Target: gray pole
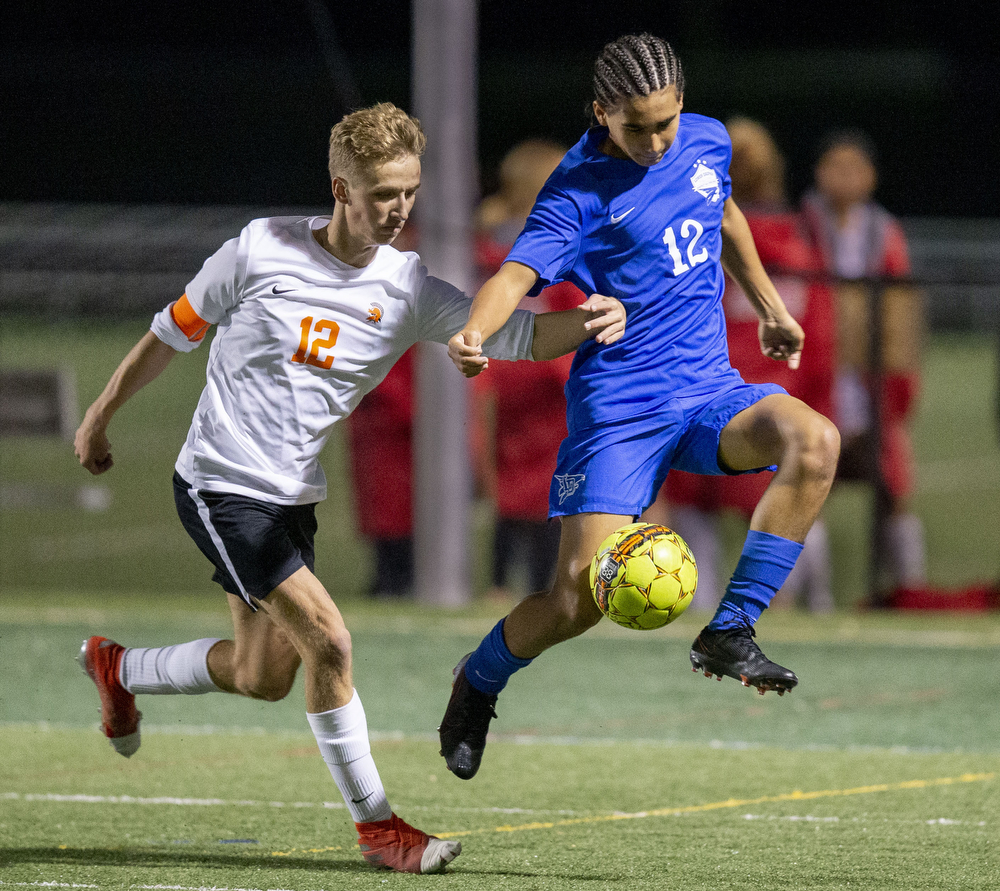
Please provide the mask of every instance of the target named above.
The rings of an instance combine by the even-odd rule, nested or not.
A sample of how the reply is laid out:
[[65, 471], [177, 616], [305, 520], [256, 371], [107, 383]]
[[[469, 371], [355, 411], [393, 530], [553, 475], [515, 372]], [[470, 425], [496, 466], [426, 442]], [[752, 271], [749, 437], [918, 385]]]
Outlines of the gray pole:
[[[413, 113], [420, 119], [428, 138], [417, 209], [421, 256], [431, 273], [469, 292], [473, 285], [471, 220], [476, 191], [477, 0], [413, 0]], [[421, 344], [417, 355], [415, 449], [415, 579], [417, 599], [426, 604], [457, 606], [467, 603], [471, 596], [469, 557], [471, 485], [467, 430], [467, 383], [448, 359], [446, 349], [438, 344]]]

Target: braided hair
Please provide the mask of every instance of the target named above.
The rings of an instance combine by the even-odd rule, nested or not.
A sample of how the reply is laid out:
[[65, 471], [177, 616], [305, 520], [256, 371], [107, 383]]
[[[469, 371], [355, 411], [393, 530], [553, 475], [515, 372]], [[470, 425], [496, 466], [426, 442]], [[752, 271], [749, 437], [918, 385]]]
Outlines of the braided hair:
[[595, 99], [606, 109], [613, 108], [626, 99], [637, 96], [647, 96], [673, 84], [679, 97], [684, 93], [684, 77], [681, 63], [669, 43], [648, 33], [637, 35], [626, 35], [606, 45], [595, 63], [593, 83]]

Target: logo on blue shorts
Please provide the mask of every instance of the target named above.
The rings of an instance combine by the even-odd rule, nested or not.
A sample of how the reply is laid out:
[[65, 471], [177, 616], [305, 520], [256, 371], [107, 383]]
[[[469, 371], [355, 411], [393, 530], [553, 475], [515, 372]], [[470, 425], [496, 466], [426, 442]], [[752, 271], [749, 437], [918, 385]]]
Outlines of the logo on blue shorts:
[[558, 474], [553, 477], [559, 483], [558, 497], [560, 505], [575, 494], [582, 485], [586, 478], [586, 474], [570, 474], [558, 475]]

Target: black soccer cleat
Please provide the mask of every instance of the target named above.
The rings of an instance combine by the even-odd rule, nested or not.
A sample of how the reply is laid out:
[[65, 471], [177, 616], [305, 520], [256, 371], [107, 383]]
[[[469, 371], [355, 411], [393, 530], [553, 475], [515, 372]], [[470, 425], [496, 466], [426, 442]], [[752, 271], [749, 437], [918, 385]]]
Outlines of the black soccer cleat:
[[440, 754], [445, 758], [448, 769], [461, 779], [471, 779], [477, 772], [481, 763], [490, 720], [497, 717], [495, 709], [497, 695], [484, 693], [478, 690], [469, 683], [464, 668], [471, 653], [463, 657], [455, 668], [452, 692], [445, 714], [438, 729], [441, 743]]
[[702, 671], [709, 679], [715, 674], [720, 681], [724, 675], [739, 680], [743, 685], [756, 687], [761, 695], [772, 689], [782, 696], [797, 685], [799, 679], [793, 672], [769, 660], [762, 652], [754, 641], [755, 632], [752, 626], [745, 625], [732, 629], [714, 630], [707, 627], [702, 630], [691, 647], [690, 656], [693, 671]]

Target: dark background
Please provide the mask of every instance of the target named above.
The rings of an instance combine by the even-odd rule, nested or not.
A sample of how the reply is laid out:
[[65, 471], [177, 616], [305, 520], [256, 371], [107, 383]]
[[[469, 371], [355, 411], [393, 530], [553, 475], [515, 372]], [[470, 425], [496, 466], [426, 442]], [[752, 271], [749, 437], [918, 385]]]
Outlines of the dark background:
[[[36, 8], [6, 9], [0, 32], [0, 200], [325, 205], [330, 201], [325, 159], [329, 128], [350, 106], [388, 100], [410, 108], [410, 3], [384, 0], [166, 0], [162, 3], [59, 0]], [[735, 112], [750, 115], [769, 125], [788, 156], [792, 197], [808, 184], [814, 145], [830, 127], [855, 126], [868, 130], [878, 146], [882, 171], [881, 200], [901, 216], [996, 217], [1000, 148], [997, 4], [847, 0], [838, 4], [705, 0], [566, 2], [481, 0], [480, 7], [480, 155], [484, 190], [491, 188], [496, 162], [515, 141], [534, 134], [572, 144], [588, 124], [591, 66], [603, 43], [629, 31], [649, 30], [673, 42], [688, 73], [685, 109], [724, 119]], [[337, 79], [314, 23], [317, 3], [326, 11], [345, 66]]]

